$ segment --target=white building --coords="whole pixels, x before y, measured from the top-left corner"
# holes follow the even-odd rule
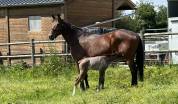
[[[178,0],[168,0],[168,31],[174,33],[178,33]],[[172,50],[178,50],[178,35],[173,35],[169,36],[169,49]],[[178,64],[178,53],[172,53],[172,60],[173,64]]]

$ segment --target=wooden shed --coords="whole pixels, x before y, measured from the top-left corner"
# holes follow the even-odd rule
[[[95,22],[109,19],[114,18],[118,10],[124,10],[133,9],[135,8],[135,4],[130,0],[0,0],[0,43],[6,43],[30,41],[32,39],[39,40],[37,41],[44,40],[48,40],[48,34],[51,28],[51,15],[61,14],[64,18],[67,21],[75,25],[80,26],[84,26],[95,23]],[[10,54],[8,55],[23,54],[29,54],[30,50],[29,45],[25,45],[21,46],[17,45],[19,46],[0,46],[0,51],[1,51],[3,55]],[[40,52],[40,48],[46,51],[50,50],[49,49],[48,44],[42,44],[37,46],[36,47],[36,53]],[[56,46],[61,47],[59,51],[62,51],[62,46],[58,44],[53,44],[54,48]],[[110,23],[105,26],[112,26],[112,23]]]

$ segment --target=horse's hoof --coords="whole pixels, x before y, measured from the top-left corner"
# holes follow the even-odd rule
[[[101,88],[96,88],[96,91],[99,92],[103,89],[105,88],[103,87]]]
[[[138,87],[138,85],[136,84],[132,84],[131,87]]]
[[[139,81],[143,82],[145,80],[142,78],[140,78]]]
[[[83,87],[79,88],[82,90],[80,91],[85,91],[87,89],[85,88],[81,88]]]
[[[74,86],[72,94],[72,96],[74,96],[76,92],[76,86]]]
[[[95,90],[98,92],[100,92],[100,89]]]
[[[89,89],[89,86],[86,86],[86,89]]]

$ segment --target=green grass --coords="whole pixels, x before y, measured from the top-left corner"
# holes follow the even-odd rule
[[[58,74],[50,73],[43,66],[37,67],[33,69],[25,69],[20,66],[14,66],[12,67],[5,67],[7,68],[2,67],[0,71],[0,104],[178,104],[178,70],[176,66],[171,68],[167,66],[163,67],[159,67],[155,66],[149,67],[147,66],[145,70],[145,79],[144,83],[139,82],[138,87],[130,87],[130,70],[126,67],[110,67],[107,71],[106,76],[105,89],[99,92],[96,92],[96,86],[98,82],[98,71],[89,71],[89,77],[90,89],[82,93],[79,88],[78,88],[75,96],[71,96],[72,92],[73,85],[76,74],[75,68],[68,68],[61,70]]]

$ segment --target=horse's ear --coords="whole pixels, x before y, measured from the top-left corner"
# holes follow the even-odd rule
[[[56,15],[58,16],[58,20],[59,22],[63,21],[60,15],[61,14]]]
[[[57,17],[60,18],[60,14],[57,14]]]
[[[52,15],[52,18],[55,19],[55,17],[56,16]]]

